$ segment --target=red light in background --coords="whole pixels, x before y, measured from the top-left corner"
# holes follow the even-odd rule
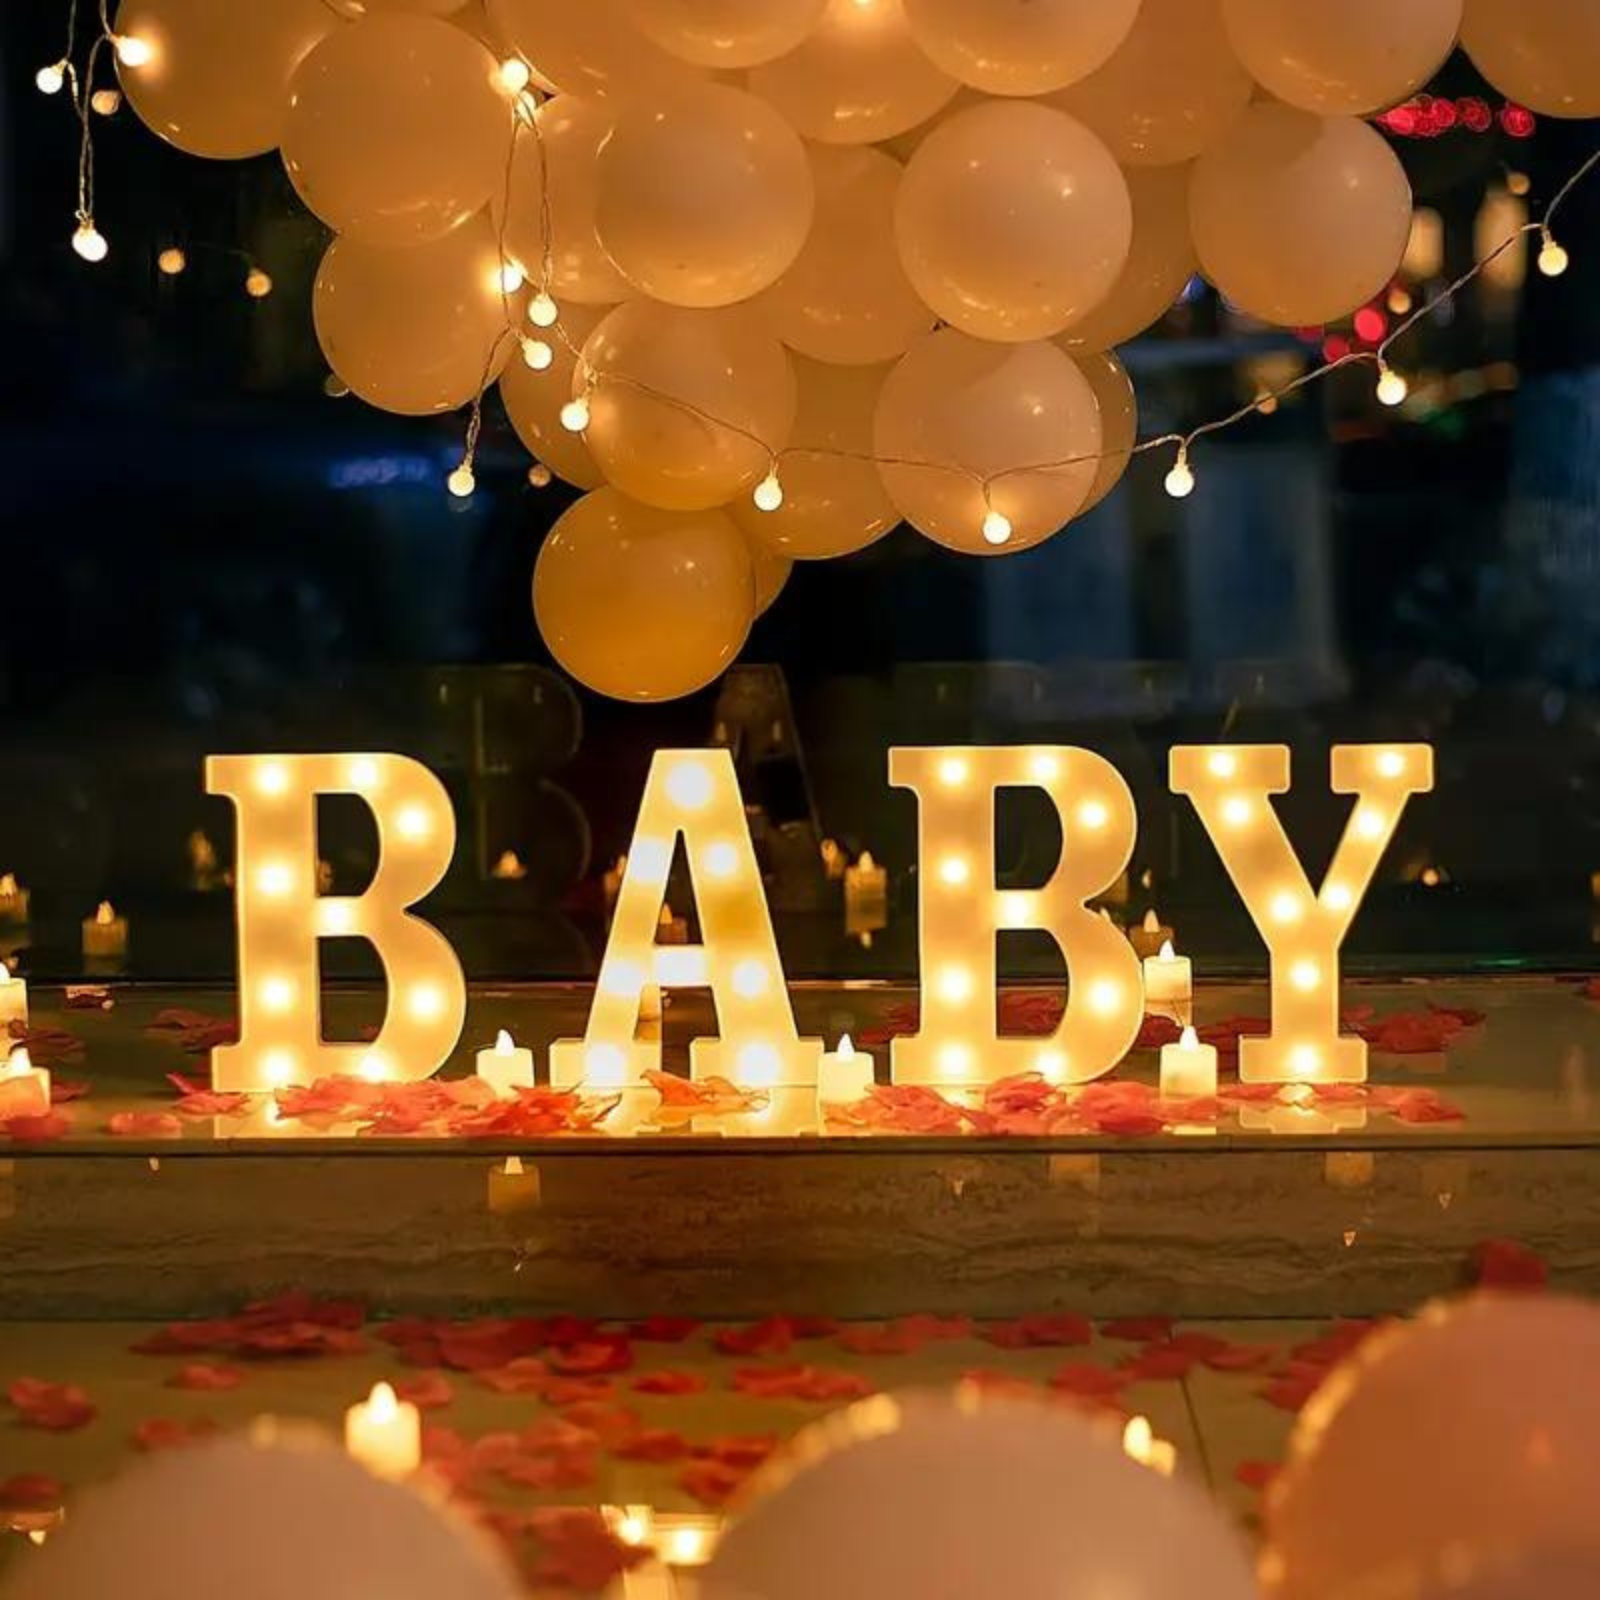
[[[1388,324],[1384,313],[1375,306],[1367,305],[1356,312],[1353,319],[1354,333],[1359,340],[1367,344],[1377,344],[1383,337],[1387,330]]]
[[[1493,115],[1487,103],[1479,97],[1471,96],[1457,99],[1456,110],[1462,124],[1475,133],[1481,133],[1487,131],[1493,123]]]
[[[1522,139],[1530,137],[1535,130],[1536,122],[1534,114],[1526,108],[1509,102],[1501,108],[1500,117],[1501,126],[1510,137]]]
[[[1340,334],[1331,334],[1324,339],[1322,346],[1323,360],[1330,362],[1339,360],[1351,353],[1351,345],[1348,338]]]

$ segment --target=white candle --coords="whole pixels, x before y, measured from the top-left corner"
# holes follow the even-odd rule
[[[534,1058],[531,1049],[515,1046],[508,1032],[500,1029],[494,1046],[478,1051],[476,1057],[477,1075],[491,1086],[499,1095],[509,1097],[519,1088],[532,1088],[535,1082]]]
[[[14,874],[7,872],[0,876],[0,923],[26,923],[29,919],[29,891],[18,884]]]
[[[93,957],[117,957],[127,954],[129,932],[127,919],[116,914],[111,902],[100,903],[93,917],[84,920],[82,926],[83,954]]]
[[[13,974],[0,962],[0,1031],[14,1022],[19,1022],[26,1026],[28,1019],[28,1002],[26,982]]]
[[[1163,944],[1174,940],[1174,929],[1169,925],[1163,924],[1154,909],[1148,909],[1140,926],[1128,929],[1128,936],[1136,951],[1142,958],[1157,954]]]
[[[1200,1042],[1193,1027],[1184,1027],[1179,1042],[1162,1046],[1160,1057],[1159,1093],[1165,1099],[1187,1099],[1215,1095],[1217,1088],[1217,1069],[1218,1053],[1215,1047]]]
[[[421,1431],[420,1412],[414,1404],[400,1401],[389,1384],[381,1381],[375,1384],[367,1401],[358,1403],[347,1410],[345,1422],[345,1442],[347,1453],[375,1475],[389,1479],[401,1479],[415,1471],[421,1462]]]
[[[818,1101],[824,1103],[849,1103],[863,1098],[872,1088],[874,1081],[874,1059],[871,1054],[856,1050],[848,1034],[842,1036],[837,1051],[823,1053],[819,1067],[817,1093]]]
[[[1142,965],[1146,1006],[1186,1007],[1192,999],[1192,966],[1189,958],[1176,955],[1170,940],[1162,943],[1158,954],[1146,957]]]
[[[33,1066],[26,1048],[20,1046],[13,1050],[0,1068],[0,1115],[43,1115],[51,1109],[51,1080],[49,1070]]]

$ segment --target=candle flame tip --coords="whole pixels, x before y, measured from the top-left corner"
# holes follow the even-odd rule
[[[507,1030],[501,1028],[496,1035],[495,1050],[497,1054],[510,1054],[514,1048],[511,1036]]]
[[[1195,1028],[1191,1025],[1185,1025],[1182,1029],[1180,1043],[1182,1047],[1189,1048],[1197,1047],[1199,1042]]]
[[[1161,925],[1154,907],[1146,910],[1143,921],[1143,930],[1148,933],[1154,933],[1159,931]]]
[[[1159,954],[1159,959],[1164,960],[1171,960],[1175,959],[1175,951],[1172,941],[1170,939],[1162,941]]]
[[[95,915],[95,920],[98,925],[107,926],[113,922],[115,915],[112,903],[108,901],[101,901],[98,906]]]
[[[842,1057],[851,1057],[856,1053],[853,1043],[848,1033],[843,1033],[838,1044],[837,1054]]]

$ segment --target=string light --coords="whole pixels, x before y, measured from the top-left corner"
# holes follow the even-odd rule
[[[119,62],[123,65],[132,68],[137,68],[146,65],[153,59],[154,51],[149,42],[135,35],[118,35],[112,34],[110,38]]]
[[[115,114],[121,106],[122,98],[120,91],[108,88],[95,91],[90,98],[91,109],[96,113],[103,116],[110,116]]]
[[[784,493],[774,462],[766,475],[757,485],[751,496],[757,509],[768,513],[777,511],[784,503]]]
[[[992,545],[1001,546],[1009,542],[1013,534],[1012,522],[1002,513],[991,506],[985,513],[981,529],[983,540]]]
[[[530,83],[532,75],[527,63],[516,57],[509,57],[501,62],[498,71],[500,85],[512,94],[520,94]]]
[[[461,499],[472,495],[476,487],[476,481],[471,461],[464,457],[456,469],[451,472],[447,480],[447,487],[451,495]]]
[[[497,269],[492,278],[493,285],[497,292],[508,295],[513,294],[520,290],[526,281],[526,273],[522,266],[515,261],[507,260]]]
[[[1168,495],[1176,499],[1182,499],[1191,494],[1195,486],[1195,476],[1189,464],[1187,446],[1180,443],[1176,461],[1164,480],[1165,489]]]
[[[527,480],[532,487],[542,489],[550,486],[553,480],[553,474],[549,466],[542,462],[535,461],[527,471]]]
[[[98,263],[104,261],[109,251],[108,242],[95,226],[92,217],[81,216],[72,238],[72,247],[79,257],[89,263]]]
[[[157,268],[164,276],[177,276],[185,270],[188,261],[182,249],[175,247],[169,247],[161,252],[157,258]]]
[[[1380,359],[1379,364],[1379,375],[1375,391],[1376,397],[1381,404],[1387,407],[1399,405],[1407,396],[1410,387],[1403,375],[1397,372]]]
[[[273,289],[273,281],[264,270],[252,266],[247,273],[244,284],[246,294],[253,299],[261,299],[270,295]]]
[[[531,370],[540,371],[548,369],[554,362],[554,352],[550,344],[543,340],[524,336],[521,341],[521,349],[524,362]]]
[[[590,406],[586,395],[579,395],[562,406],[559,415],[559,419],[563,428],[570,432],[581,433],[590,425]]]
[[[528,320],[536,326],[542,328],[549,328],[555,325],[559,316],[559,309],[556,303],[546,290],[542,289],[531,300],[527,309]]]
[[[1547,227],[1541,227],[1541,245],[1537,259],[1537,266],[1540,273],[1547,278],[1559,277],[1566,271],[1570,260],[1568,252],[1553,236]]]
[[[35,84],[40,92],[47,95],[58,94],[66,82],[67,61],[63,60],[39,69],[35,76]]]

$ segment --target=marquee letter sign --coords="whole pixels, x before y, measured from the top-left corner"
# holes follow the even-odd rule
[[[1339,949],[1410,796],[1433,788],[1432,747],[1411,744],[1336,746],[1331,753],[1332,791],[1358,797],[1320,890],[1314,893],[1269,797],[1290,789],[1290,751],[1284,746],[1192,746],[1171,750],[1170,787],[1190,798],[1269,950],[1272,1030],[1266,1037],[1241,1039],[1240,1078],[1247,1082],[1360,1082],[1366,1078],[1366,1043],[1360,1038],[1339,1036]]]
[[[614,918],[583,1040],[558,1040],[551,1048],[552,1082],[558,1087],[623,1088],[662,1066],[661,1038],[635,1038],[645,986],[710,986],[715,1003],[721,1037],[693,1040],[690,1049],[692,1077],[723,1076],[747,1087],[814,1086],[822,1050],[821,1041],[798,1038],[732,758],[720,750],[658,751],[653,759],[616,902]],[[704,943],[657,948],[655,938],[677,841],[683,840]]]
[[[952,1088],[1035,1070],[1058,1082],[1085,1082],[1106,1072],[1128,1052],[1142,1017],[1141,969],[1137,956],[1122,932],[1085,905],[1117,881],[1131,858],[1137,828],[1133,796],[1119,773],[1099,755],[1074,747],[1037,746],[893,749],[889,758],[890,783],[915,791],[919,802],[919,903],[921,1007],[918,1033],[891,1041],[893,1080]],[[1048,1037],[1001,1037],[996,1018],[997,932],[1039,928],[1054,937],[1067,963],[1069,987],[1066,1009],[1055,1033]],[[1060,864],[1040,889],[1000,891],[994,884],[996,791],[1026,785],[1045,790],[1060,814],[1063,842]]]
[[[448,794],[435,776],[414,760],[391,754],[210,756],[206,764],[207,791],[232,798],[237,820],[236,877],[240,1026],[239,1043],[213,1051],[213,1084],[217,1089],[261,1091],[324,1074],[358,1073],[374,1079],[425,1080],[444,1063],[459,1038],[465,1017],[465,985],[460,964],[442,933],[407,910],[442,880],[454,852],[455,824]],[[374,946],[387,974],[389,998],[385,1022],[372,1044],[325,1042],[321,1035],[318,939],[336,936],[361,937]],[[378,824],[379,852],[372,884],[361,895],[337,897],[317,893],[316,801],[320,794],[355,793],[371,808]]]

